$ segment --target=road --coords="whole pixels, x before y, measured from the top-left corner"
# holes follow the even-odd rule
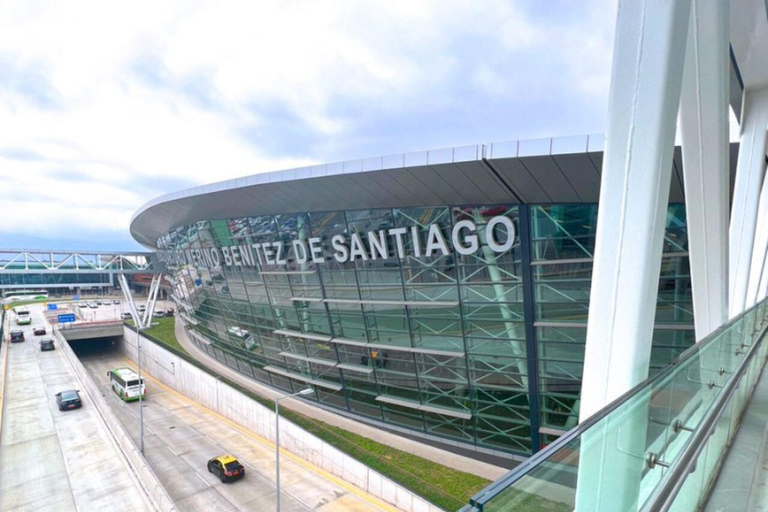
[[[266,441],[149,378],[147,382],[148,398],[144,404],[145,438],[145,457],[181,511],[270,511],[275,509],[275,449]],[[358,489],[340,485],[322,476],[307,463],[296,463],[283,456],[281,460],[281,510],[285,512],[359,512],[390,511],[395,510]],[[106,348],[102,350],[87,350],[79,343],[73,344],[90,375],[104,390],[104,394],[117,416],[138,445],[139,439],[138,402],[125,403],[110,389],[107,376],[108,370],[130,365],[127,360]],[[210,458],[227,453],[235,455],[246,466],[246,477],[240,481],[224,484],[207,472],[206,463]]]
[[[41,306],[31,306],[33,325],[17,326],[12,322],[11,328],[24,330],[26,341],[8,345],[7,376],[4,395],[2,432],[0,436],[0,511],[11,512],[31,510],[64,512],[80,510],[108,510],[141,511],[150,510],[143,498],[143,493],[94,407],[90,406],[86,396],[82,409],[63,412],[58,410],[54,395],[59,391],[81,387],[60,351],[40,352],[39,341],[43,336],[32,336],[32,327],[44,324]]]

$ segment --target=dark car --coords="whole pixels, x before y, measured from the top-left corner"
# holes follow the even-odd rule
[[[132,318],[132,316],[130,312],[125,312],[121,314],[121,319],[126,320],[131,320]]]
[[[80,408],[82,405],[81,399],[79,395],[79,390],[67,390],[58,393],[55,395],[58,407],[61,411],[72,409]]]
[[[43,351],[48,351],[55,350],[54,340],[50,339],[46,338],[47,339],[42,339],[40,342],[40,350]]]
[[[235,480],[244,477],[245,473],[245,468],[233,455],[223,455],[209,460],[207,465],[208,471],[218,476],[222,483]]]
[[[13,330],[11,331],[10,332],[10,341],[13,342],[21,342],[25,341],[25,339],[24,332],[20,330]]]
[[[46,328],[42,326],[38,326],[33,329],[33,334],[36,335],[45,335],[46,333]]]
[[[120,300],[116,299],[115,298],[112,302],[113,304],[118,305],[120,304]]]
[[[173,317],[174,315],[174,310],[171,308],[167,308],[169,309],[166,309],[165,313],[167,317]]]

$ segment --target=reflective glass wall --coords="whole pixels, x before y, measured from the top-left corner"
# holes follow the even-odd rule
[[[311,398],[329,407],[397,427],[487,450],[529,454],[575,424],[578,413],[597,206],[581,204],[536,206],[522,205],[464,206],[324,212],[204,221],[177,229],[160,238],[158,245],[169,269],[180,311],[196,345],[247,376],[287,391],[296,391],[310,385],[317,391]],[[652,363],[662,366],[694,341],[684,208],[673,204],[669,209]]]

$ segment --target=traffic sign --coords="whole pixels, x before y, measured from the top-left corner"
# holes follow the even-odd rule
[[[58,317],[58,322],[60,323],[64,323],[75,322],[76,320],[75,314],[59,314]]]
[[[50,310],[56,310],[58,309],[57,304],[47,304],[47,309]]]

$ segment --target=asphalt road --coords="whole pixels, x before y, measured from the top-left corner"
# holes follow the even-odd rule
[[[143,404],[145,457],[181,511],[275,511],[275,450],[265,441],[200,406],[191,400],[161,385],[150,378],[147,382],[147,401]],[[318,474],[308,465],[296,463],[281,457],[281,510],[285,512],[321,511],[326,512],[353,512],[394,510],[390,507],[380,507],[362,490],[349,491]],[[119,367],[130,366],[127,360],[107,347],[87,346],[79,342],[73,345],[85,367],[93,378],[104,390],[104,394],[116,414],[138,446],[139,440],[139,402],[125,403],[109,388],[107,371]],[[246,466],[245,479],[225,484],[207,471],[206,464],[209,459],[222,454],[233,454]]]
[[[11,512],[31,510],[64,512],[80,510],[110,510],[141,511],[150,510],[143,498],[143,493],[117,448],[97,412],[83,395],[83,407],[72,411],[59,411],[54,396],[58,391],[80,388],[79,382],[60,350],[40,352],[39,340],[45,337],[32,335],[32,326],[43,325],[42,306],[30,306],[33,322],[30,326],[17,326],[11,314],[11,329],[23,329],[26,341],[8,345],[7,375],[4,394],[2,430],[0,440],[0,511]]]

